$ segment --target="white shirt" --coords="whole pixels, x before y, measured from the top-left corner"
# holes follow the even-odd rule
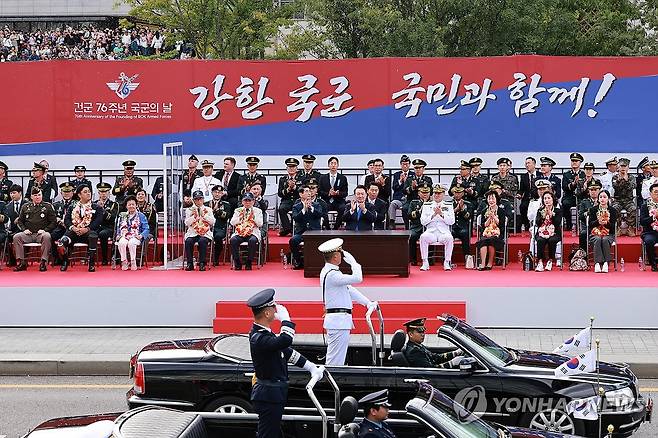
[[[455,219],[454,210],[452,204],[442,201],[439,203],[433,201],[424,204],[422,208],[420,223],[425,226],[427,231],[443,234],[451,235],[450,226],[455,223]],[[444,216],[434,215],[434,208],[439,205]]]
[[[209,202],[212,198],[212,188],[216,185],[221,185],[220,181],[212,176],[202,176],[196,178],[193,185],[192,190],[192,194],[198,190],[202,191],[204,195],[204,202]]]
[[[530,223],[530,227],[534,227],[535,220],[539,209],[541,206],[541,199],[533,199],[529,201],[528,207],[528,211],[527,216]]]
[[[185,238],[192,237],[199,235],[196,229],[191,225],[195,222],[194,211],[197,209],[201,208],[201,216],[206,223],[207,221],[209,228],[203,236],[212,240],[213,236],[213,227],[215,222],[215,218],[212,209],[206,206],[197,207],[196,205],[186,209],[185,214],[185,224],[187,228],[185,235]]]
[[[650,194],[649,189],[653,184],[658,183],[658,177],[652,176],[649,178],[644,180],[642,185],[641,194],[642,198],[645,200],[649,199]]]
[[[613,176],[617,173],[606,171],[602,173],[600,177],[600,181],[602,185],[602,190],[608,190],[610,194],[611,197],[614,197],[614,189],[612,185],[612,180]]]
[[[362,272],[361,265],[355,262],[351,265],[352,271],[351,275],[343,274],[336,265],[326,262],[320,274],[320,283],[321,289],[324,282],[324,301],[326,309],[342,308],[347,309],[353,309],[353,300],[365,306],[371,301],[351,285],[362,282]],[[328,313],[324,315],[324,322],[323,327],[326,329],[345,329],[350,330],[354,327],[351,314],[343,313]]]
[[[252,235],[256,236],[260,241],[261,237],[260,228],[263,226],[263,214],[261,209],[256,207],[252,207],[251,209],[254,215],[254,226],[252,230]],[[234,212],[230,222],[234,226],[240,223],[240,218],[241,212],[246,208],[242,207],[238,207]],[[238,234],[234,231],[233,235]]]

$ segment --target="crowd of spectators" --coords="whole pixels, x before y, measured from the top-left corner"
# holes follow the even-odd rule
[[[139,27],[133,29],[117,28],[113,29],[107,28],[102,29],[91,26],[86,26],[78,29],[68,26],[51,30],[38,30],[31,32],[25,32],[11,29],[7,26],[0,30],[0,62],[15,61],[32,61],[62,59],[75,60],[118,60],[133,56],[158,56],[164,51],[166,46],[178,49],[181,58],[189,56],[182,41],[174,42],[167,41],[163,30]]]

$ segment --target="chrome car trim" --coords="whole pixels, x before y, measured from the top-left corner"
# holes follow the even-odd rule
[[[174,401],[153,399],[147,399],[132,395],[128,400],[129,403],[149,405],[169,406],[192,407],[194,406],[194,403],[178,401]]]

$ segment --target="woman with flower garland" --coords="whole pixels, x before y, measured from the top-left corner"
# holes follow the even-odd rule
[[[149,227],[147,219],[145,215],[137,210],[137,200],[135,196],[129,195],[125,201],[125,207],[126,211],[119,214],[116,239],[121,259],[122,270],[128,270],[127,249],[130,254],[130,269],[134,271],[137,270],[136,257],[136,249],[149,235]]]
[[[643,204],[640,210],[640,220],[643,230],[641,236],[647,257],[647,261],[650,265],[653,272],[658,272],[658,265],[656,259],[656,250],[655,246],[658,242],[658,183],[653,183],[649,189],[649,198]]]
[[[536,239],[538,264],[535,269],[538,273],[546,270],[551,271],[556,254],[557,244],[562,240],[562,212],[558,205],[554,194],[550,191],[544,193],[541,198],[542,205],[538,211],[536,218]],[[545,255],[545,249],[548,245],[548,259]]]
[[[481,231],[481,237],[476,245],[480,255],[478,271],[491,270],[495,262],[495,251],[503,251],[505,245],[504,232],[506,225],[506,217],[505,207],[501,204],[500,195],[494,190],[490,190],[485,195],[486,204],[485,208],[480,211],[479,220]]]
[[[618,213],[610,204],[610,194],[608,190],[602,190],[598,196],[598,205],[589,209],[588,215],[589,243],[593,248],[595,267],[595,273],[603,272],[608,273],[608,264],[611,260],[611,251],[612,243],[615,242],[616,228]]]

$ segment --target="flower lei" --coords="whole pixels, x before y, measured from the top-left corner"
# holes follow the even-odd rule
[[[555,227],[552,222],[552,216],[547,216],[545,210],[542,212],[545,216],[544,222],[542,224],[539,228],[538,231],[539,236],[546,239],[551,237],[555,235]]]
[[[649,214],[653,219],[651,223],[651,227],[654,231],[658,231],[658,202],[655,202],[651,199],[649,199],[647,203]]]
[[[608,228],[605,225],[609,224],[610,218],[610,214],[608,209],[599,207],[597,211],[597,218],[600,225],[592,229],[591,234],[597,236],[608,236],[610,232]]]
[[[88,228],[91,223],[93,212],[92,204],[90,203],[84,204],[78,203],[73,207],[72,218],[72,223],[75,227],[80,228]],[[81,206],[85,212],[82,215],[80,212]]]

